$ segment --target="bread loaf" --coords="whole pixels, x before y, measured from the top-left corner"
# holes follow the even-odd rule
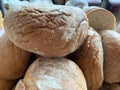
[[[17,6],[14,6],[14,4],[10,5],[10,8],[7,13],[4,20],[4,26],[7,33],[11,40],[18,46],[23,49],[28,51],[33,52],[42,56],[47,57],[62,57],[69,54],[69,53],[73,52],[81,45],[85,38],[86,38],[89,25],[88,24],[87,18],[85,14],[80,8],[70,7],[58,5],[45,4],[43,3],[37,6],[37,3],[27,3],[27,4],[19,2]]]
[[[58,58],[60,59],[54,58],[51,59],[47,58],[43,58],[41,57],[36,60],[35,61],[29,68],[26,73],[24,79],[19,81],[15,89],[16,90],[87,90],[86,82],[83,74],[79,67],[73,62],[67,59],[63,58]]]
[[[0,30],[0,78],[8,80],[12,80],[17,79],[24,75],[25,72],[27,68],[30,56],[31,53],[28,52],[23,50],[20,48],[19,48],[12,43],[5,33],[5,31],[4,30]]]
[[[88,36],[86,40],[81,46],[78,50],[70,55],[69,56],[70,59],[74,60],[81,69],[83,72],[85,76],[87,82],[88,90],[98,90],[102,85],[104,76],[103,78],[103,49],[101,41],[101,37],[100,36],[96,31],[91,28],[88,31]]]
[[[116,19],[114,15],[109,11],[105,9],[98,7],[89,7],[84,10],[86,13],[89,20],[89,23],[91,27],[98,31],[102,30],[111,29],[111,30],[115,28],[116,28]]]
[[[104,59],[105,57],[104,66],[104,78],[106,82],[111,83],[119,83],[120,81],[120,34],[114,31],[110,30],[104,30],[99,32],[102,38],[103,45],[104,51],[104,57],[105,55]]]

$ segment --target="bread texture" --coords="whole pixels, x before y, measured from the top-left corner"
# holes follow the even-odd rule
[[[88,31],[88,36],[86,40],[81,46],[80,48],[73,53],[68,56],[71,60],[74,60],[79,67],[80,67],[84,74],[87,82],[88,90],[98,90],[102,85],[104,77],[103,76],[103,49],[100,35],[93,29],[91,27]]]
[[[2,79],[0,79],[0,90],[11,90],[14,85],[15,85],[16,81],[10,81]]]
[[[98,31],[103,30],[108,30],[106,29],[114,30],[112,29],[116,28],[116,19],[114,15],[109,11],[105,9],[98,7],[90,7],[83,10],[86,12],[86,13],[89,20],[89,23],[91,27]]]
[[[7,13],[4,20],[4,26],[6,31],[8,35],[15,45],[28,51],[33,52],[42,56],[47,57],[62,57],[69,54],[73,52],[81,45],[85,38],[86,38],[89,25],[85,14],[80,8],[70,7],[59,5],[55,5],[43,3],[39,5],[36,4],[38,3],[26,3],[28,4],[20,3],[19,1],[18,6],[14,6],[14,4],[10,5],[10,8]]]
[[[58,58],[60,59],[55,58],[49,59],[51,58],[45,58],[41,57],[36,60],[35,61],[29,68],[26,73],[24,79],[19,81],[15,89],[16,90],[87,90],[86,82],[83,74],[79,67],[72,61],[64,58]]]
[[[106,82],[111,83],[119,83],[120,81],[120,34],[114,31],[110,30],[104,30],[99,32],[102,38],[103,45],[104,51],[104,59],[105,57],[104,66],[104,78]]]
[[[28,66],[29,60],[31,53],[23,50],[23,49],[20,48],[14,45],[7,36],[4,30],[5,29],[1,30],[0,31],[0,78],[8,80],[12,80],[17,79],[24,75],[25,72]],[[0,90],[2,90],[1,88]]]

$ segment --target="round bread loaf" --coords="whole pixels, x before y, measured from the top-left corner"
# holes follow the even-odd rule
[[[12,43],[5,33],[5,31],[4,30],[0,30],[0,78],[4,79],[9,80],[17,79],[24,75],[25,72],[27,68],[29,62],[30,54],[32,54],[28,52],[23,50],[20,48],[19,48]],[[2,90],[1,88],[0,90]]]
[[[118,82],[119,84],[120,80],[120,34],[114,31],[110,30],[104,30],[99,32],[102,38],[103,45],[104,51],[104,59],[105,57],[104,66],[104,78],[106,82],[111,83],[116,83]]]
[[[89,7],[83,10],[86,12],[86,13],[89,20],[89,23],[91,27],[98,31],[101,30],[111,29],[111,30],[115,28],[116,26],[116,19],[114,15],[109,11],[105,9],[98,7]]]
[[[79,67],[80,67],[84,74],[87,82],[88,90],[97,90],[102,86],[103,80],[103,49],[100,35],[94,30],[91,27],[88,31],[88,36],[86,40],[81,46],[78,50],[70,55],[69,56],[70,59],[75,61]]]
[[[47,58],[43,58],[41,57],[36,60],[35,61],[29,68],[26,73],[24,79],[19,81],[15,89],[16,90],[87,90],[86,82],[83,74],[79,67],[73,62],[67,59],[63,58],[58,58],[60,59],[54,58],[51,59]]]
[[[55,5],[43,3],[39,5],[36,3],[25,3],[19,2],[17,6],[13,5],[15,4],[10,4],[9,9],[5,17],[4,22],[4,26],[7,33],[11,40],[18,46],[23,49],[28,51],[33,52],[42,56],[47,57],[61,57],[69,54],[70,53],[75,51],[81,44],[84,40],[86,38],[89,25],[88,24],[87,18],[84,12],[79,8],[64,6],[59,5]]]
[[[17,81],[9,81],[1,79],[0,80],[0,90],[11,90],[12,89],[16,82]]]

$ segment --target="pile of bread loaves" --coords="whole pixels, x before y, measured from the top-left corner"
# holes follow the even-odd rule
[[[116,30],[115,32],[116,26],[116,19],[114,15],[109,11],[99,7],[90,7],[82,9],[77,7],[61,5],[55,5],[49,0],[38,0],[29,2],[25,1],[21,2],[16,0],[16,1],[10,3],[6,14],[3,20],[0,12],[0,28],[2,28],[0,31],[0,90],[120,90],[120,34]]]

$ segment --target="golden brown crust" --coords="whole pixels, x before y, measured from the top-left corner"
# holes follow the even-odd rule
[[[106,82],[113,83],[120,82],[120,34],[114,31],[110,30],[104,30],[106,31],[101,31],[99,32],[102,38],[103,45],[104,51],[105,60],[104,63],[104,77]]]
[[[63,58],[58,58],[60,59],[55,58],[49,59],[51,58],[45,58],[41,57],[39,58],[31,65],[27,71],[25,76],[23,80],[19,81],[19,83],[17,85],[15,90],[87,90],[86,82],[82,72],[77,65],[73,62],[67,59]]]
[[[98,31],[100,30],[104,30],[111,29],[111,30],[115,28],[116,26],[116,19],[114,15],[109,11],[105,9],[97,7],[92,7],[85,10],[85,11],[89,20],[89,23],[91,27]]]
[[[0,77],[4,79],[9,80],[17,79],[24,75],[25,72],[27,68],[30,56],[31,53],[30,53],[19,48],[12,43],[5,33],[4,30],[1,30],[0,33]]]
[[[19,6],[22,8],[15,10],[10,9],[7,13],[5,17],[4,24],[6,31],[12,41],[18,46],[28,51],[33,52],[40,55],[47,57],[61,57],[66,55],[70,53],[75,51],[81,44],[83,42],[87,35],[87,31],[89,26],[87,20],[87,18],[84,12],[79,8],[63,6],[55,5],[49,5],[51,4],[45,5],[43,3],[43,5],[39,7],[35,7],[35,5],[34,4],[31,4],[27,5],[23,5]]]
[[[88,90],[98,90],[101,86],[103,82],[103,50],[102,46],[101,39],[100,35],[94,30],[91,27],[88,31],[88,36],[86,40],[78,50],[70,55],[69,58],[73,59],[81,69],[83,72],[85,76],[87,82]]]

